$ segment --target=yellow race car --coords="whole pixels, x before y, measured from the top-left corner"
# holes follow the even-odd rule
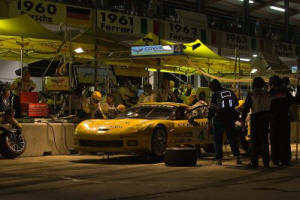
[[[213,144],[212,135],[208,130],[208,123],[207,119],[195,119],[193,123],[189,122],[185,112],[188,106],[184,104],[168,103],[161,102],[163,103],[147,103],[134,106],[120,114],[114,119],[94,119],[83,121],[76,127],[75,134],[75,149],[87,152],[113,152],[124,153],[128,152],[141,153],[145,154],[150,153],[154,156],[158,157],[163,156],[166,148],[187,145],[194,145],[198,144],[202,145]]]

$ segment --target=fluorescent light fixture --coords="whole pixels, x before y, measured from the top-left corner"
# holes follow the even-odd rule
[[[83,53],[85,51],[81,48],[78,48],[74,50],[76,53]]]
[[[257,72],[258,70],[254,68],[253,68],[250,73],[253,74]]]
[[[257,54],[256,54],[251,55],[255,58],[256,56],[257,58]]]
[[[165,50],[172,50],[171,46],[167,45],[161,47]]]
[[[249,4],[253,4],[255,2],[253,0],[249,0]],[[244,0],[240,0],[238,1],[244,2]]]
[[[241,58],[240,57],[240,61],[248,62],[252,59],[246,58]],[[227,57],[230,59],[235,60],[236,58],[234,57]],[[239,58],[237,58],[237,60],[239,60]]]
[[[275,10],[281,12],[285,12],[285,9],[280,7],[274,6],[270,6],[270,9]]]

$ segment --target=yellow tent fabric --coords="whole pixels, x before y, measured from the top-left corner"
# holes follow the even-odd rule
[[[60,39],[59,36],[49,31],[31,18],[27,15],[23,15],[14,18],[4,19],[0,19],[0,35],[5,36],[15,36],[27,38],[44,39]]]
[[[119,64],[123,63],[134,65],[131,63],[139,63],[140,66],[142,62],[141,58],[146,67],[169,70],[175,73],[182,73],[188,75],[199,73],[213,74],[215,76],[227,76],[236,73],[240,74],[237,76],[249,75],[251,70],[250,63],[244,62],[237,63],[233,60],[220,56],[214,52],[199,40],[196,40],[195,42],[182,44],[184,48],[183,52],[183,56],[163,56],[159,58],[159,63],[157,63],[157,57],[130,58],[130,56],[121,60],[114,60],[114,62],[109,62],[112,64]],[[161,39],[156,35],[152,33],[149,33],[142,38],[138,40],[133,43],[133,46],[156,45],[160,44],[163,45],[172,45],[176,44],[176,43]]]

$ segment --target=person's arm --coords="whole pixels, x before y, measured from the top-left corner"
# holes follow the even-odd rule
[[[10,87],[11,90],[14,90],[18,88],[18,86],[19,88],[21,83],[20,78],[19,80],[18,78],[14,80]]]
[[[252,101],[251,95],[250,92],[247,96],[246,100],[243,106],[242,115],[242,121],[246,121],[244,120],[246,119],[249,112],[250,112],[250,108],[251,108],[253,102]]]
[[[36,87],[36,83],[35,85],[34,81],[30,80],[31,83],[29,91],[32,92]]]
[[[215,114],[217,107],[217,94],[215,93],[214,92],[211,98],[211,102],[209,108],[208,116],[208,120],[211,121]]]

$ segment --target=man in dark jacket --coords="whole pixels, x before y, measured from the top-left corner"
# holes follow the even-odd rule
[[[225,130],[233,155],[236,157],[237,164],[241,164],[239,157],[239,150],[238,145],[236,139],[235,122],[237,118],[237,114],[235,108],[238,104],[237,98],[233,92],[222,87],[219,81],[215,79],[211,82],[209,86],[213,93],[212,95],[211,102],[209,110],[208,118],[210,125],[212,124],[214,136],[214,140],[215,148],[216,153],[217,165],[222,165],[223,152],[222,148],[223,146],[223,134]]]
[[[250,126],[251,136],[251,162],[248,166],[252,168],[258,168],[258,159],[259,152],[260,148],[263,160],[264,165],[267,169],[269,166],[269,151],[268,132],[270,113],[271,97],[269,93],[265,89],[265,81],[261,77],[257,77],[253,79],[252,87],[253,91],[249,93],[243,106],[242,121],[244,122],[251,108]]]
[[[279,161],[283,165],[290,165],[291,156],[290,137],[290,127],[289,108],[292,103],[295,103],[293,98],[290,93],[286,88],[282,86],[282,82],[279,76],[272,76],[269,80],[271,99],[272,97],[270,112],[271,110],[270,132],[271,148],[271,152],[272,160],[274,165],[279,165]]]

